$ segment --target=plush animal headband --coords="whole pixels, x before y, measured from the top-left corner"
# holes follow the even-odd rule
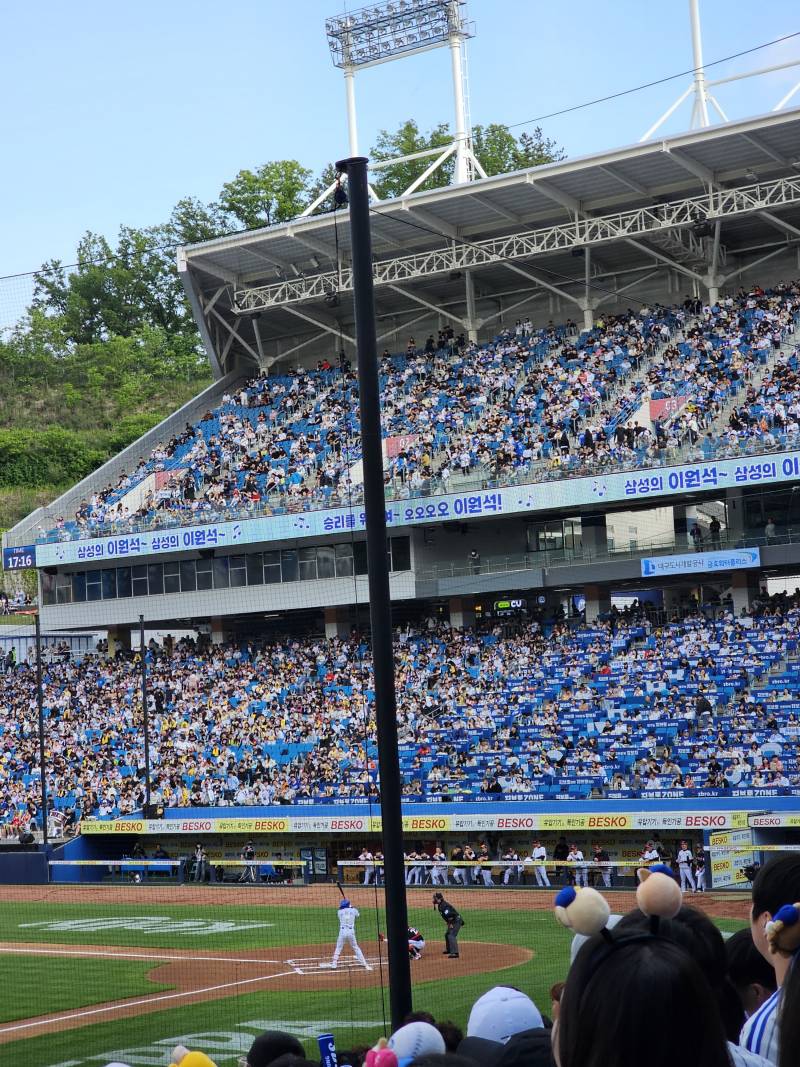
[[[610,908],[606,900],[599,892],[592,888],[567,886],[559,892],[555,900],[555,916],[560,923],[575,933],[590,936],[600,934],[609,942],[615,941],[606,927],[610,913]],[[652,866],[638,869],[639,884],[636,891],[636,901],[640,911],[650,918],[651,934],[657,934],[659,920],[673,918],[682,907],[682,892],[670,868],[661,863]]]
[[[800,903],[783,905],[766,925],[765,929],[770,952],[774,954],[792,955],[800,949]]]

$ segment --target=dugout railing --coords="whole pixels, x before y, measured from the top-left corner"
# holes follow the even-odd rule
[[[167,882],[173,884],[257,884],[266,885],[309,884],[313,876],[310,862],[303,859],[267,859],[257,856],[251,860],[210,858],[200,863],[193,857],[146,859],[131,857],[100,859],[49,860],[49,881],[124,882]],[[226,874],[233,874],[234,878],[226,878]]]

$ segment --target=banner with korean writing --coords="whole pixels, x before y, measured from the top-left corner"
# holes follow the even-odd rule
[[[610,831],[705,830],[748,827],[748,812],[659,811],[630,813],[624,812],[561,812],[549,814],[530,811],[479,813],[455,810],[449,804],[447,813],[403,814],[403,827],[405,832],[423,836],[457,832],[476,832],[523,833],[537,831]],[[350,812],[345,808],[333,808],[327,815],[290,815],[265,811],[262,817],[214,816],[154,819],[87,820],[81,823],[81,834],[92,836],[126,834],[170,835],[238,834],[375,834],[381,832],[381,816]]]
[[[529,513],[619,501],[661,498],[684,494],[688,490],[722,490],[732,487],[800,480],[800,450],[751,459],[730,459],[701,462],[673,467],[561,479],[502,488],[391,501],[387,502],[386,521],[390,528],[512,514]],[[162,530],[82,540],[61,540],[36,546],[36,567],[124,559],[216,547],[221,548],[365,530],[365,512],[357,506],[200,525],[174,530]]]
[[[703,573],[760,567],[760,549],[755,547],[718,551],[700,552],[644,558],[641,561],[641,573],[643,577],[652,577],[688,573]]]

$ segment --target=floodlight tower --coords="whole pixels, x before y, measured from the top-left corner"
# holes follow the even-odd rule
[[[446,149],[438,148],[414,155],[414,159],[431,154],[439,157],[426,174],[432,173],[451,155],[455,155],[454,183],[468,182],[477,174],[485,176],[472,150],[465,68],[465,41],[474,35],[474,25],[466,19],[466,0],[394,0],[328,19],[325,25],[332,62],[344,72],[350,156],[358,155],[357,116],[355,94],[355,72],[359,70],[446,46],[450,50],[455,119],[454,140]],[[410,157],[399,158],[380,162],[384,166],[403,161]]]
[[[724,123],[730,120],[711,89],[739,80],[756,77],[799,66],[800,58],[730,75],[711,81],[706,78],[703,56],[699,0],[688,0],[693,56],[693,80],[679,96],[640,139],[640,143],[649,140],[689,97],[693,97],[690,125],[691,129],[711,126],[710,106]],[[771,110],[780,111],[800,90],[800,80],[778,102]]]

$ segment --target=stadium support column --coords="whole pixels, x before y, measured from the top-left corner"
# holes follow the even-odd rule
[[[725,496],[726,527],[725,534],[726,540],[729,547],[735,547],[739,544],[745,533],[745,521],[744,496],[741,488],[734,488],[726,491]]]
[[[749,570],[732,571],[731,580],[731,592],[734,615],[738,617],[750,614],[754,598],[759,594],[758,572]]]
[[[347,612],[341,608],[326,606],[324,609],[324,615],[325,635],[327,639],[340,638],[345,639],[349,637],[350,633],[350,624]]]
[[[476,313],[475,296],[475,287],[473,274],[471,270],[466,270],[464,275],[465,281],[466,313],[466,325],[468,340],[471,342],[477,342],[477,336],[478,322]]]
[[[592,288],[591,281],[591,251],[588,245],[583,249],[584,257],[584,298],[580,306],[583,313],[583,328],[587,331],[591,331],[593,324],[593,313],[596,303],[592,300],[591,295]]]
[[[113,659],[119,650],[126,651],[130,651],[131,647],[131,634],[128,628],[110,626],[107,631],[107,655],[109,659]]]
[[[457,597],[451,597],[449,603],[449,616],[451,626],[455,629],[467,629],[473,626],[475,621],[475,610],[473,604],[465,598]]]
[[[721,234],[721,221],[717,220],[714,226],[714,233],[709,253],[708,271],[703,280],[708,287],[708,303],[713,306],[719,301],[719,288],[721,279],[719,273],[720,242]]]
[[[680,587],[671,585],[665,585],[662,592],[663,609],[666,615],[667,620],[670,621],[675,613],[680,611],[681,603],[681,591]]]
[[[354,301],[367,542],[368,579],[380,785],[383,849],[385,858],[387,939],[388,943],[390,1005],[392,1029],[398,1028],[412,1007],[411,983],[407,938],[408,923],[404,865],[401,796],[388,561],[374,292],[366,158],[356,157],[337,163],[337,171],[347,173],[350,218]]]
[[[610,609],[611,604],[610,599],[610,590],[597,585],[588,585],[584,587],[585,605],[585,619],[586,625],[592,624],[602,615],[606,614]]]
[[[692,545],[690,531],[697,521],[697,508],[692,505],[673,505],[673,521],[674,543],[676,552],[685,552]]]
[[[211,617],[210,622],[210,640],[212,645],[215,646],[224,644],[225,637],[224,622],[223,618],[219,617]]]
[[[590,513],[581,516],[581,542],[584,556],[589,558],[606,557],[608,548],[608,537],[605,513]]]
[[[38,610],[35,616],[35,642],[37,698],[39,750],[41,804],[42,838],[43,847],[46,848],[48,843],[48,803],[45,756],[44,721],[42,666],[42,656],[40,618]]]

